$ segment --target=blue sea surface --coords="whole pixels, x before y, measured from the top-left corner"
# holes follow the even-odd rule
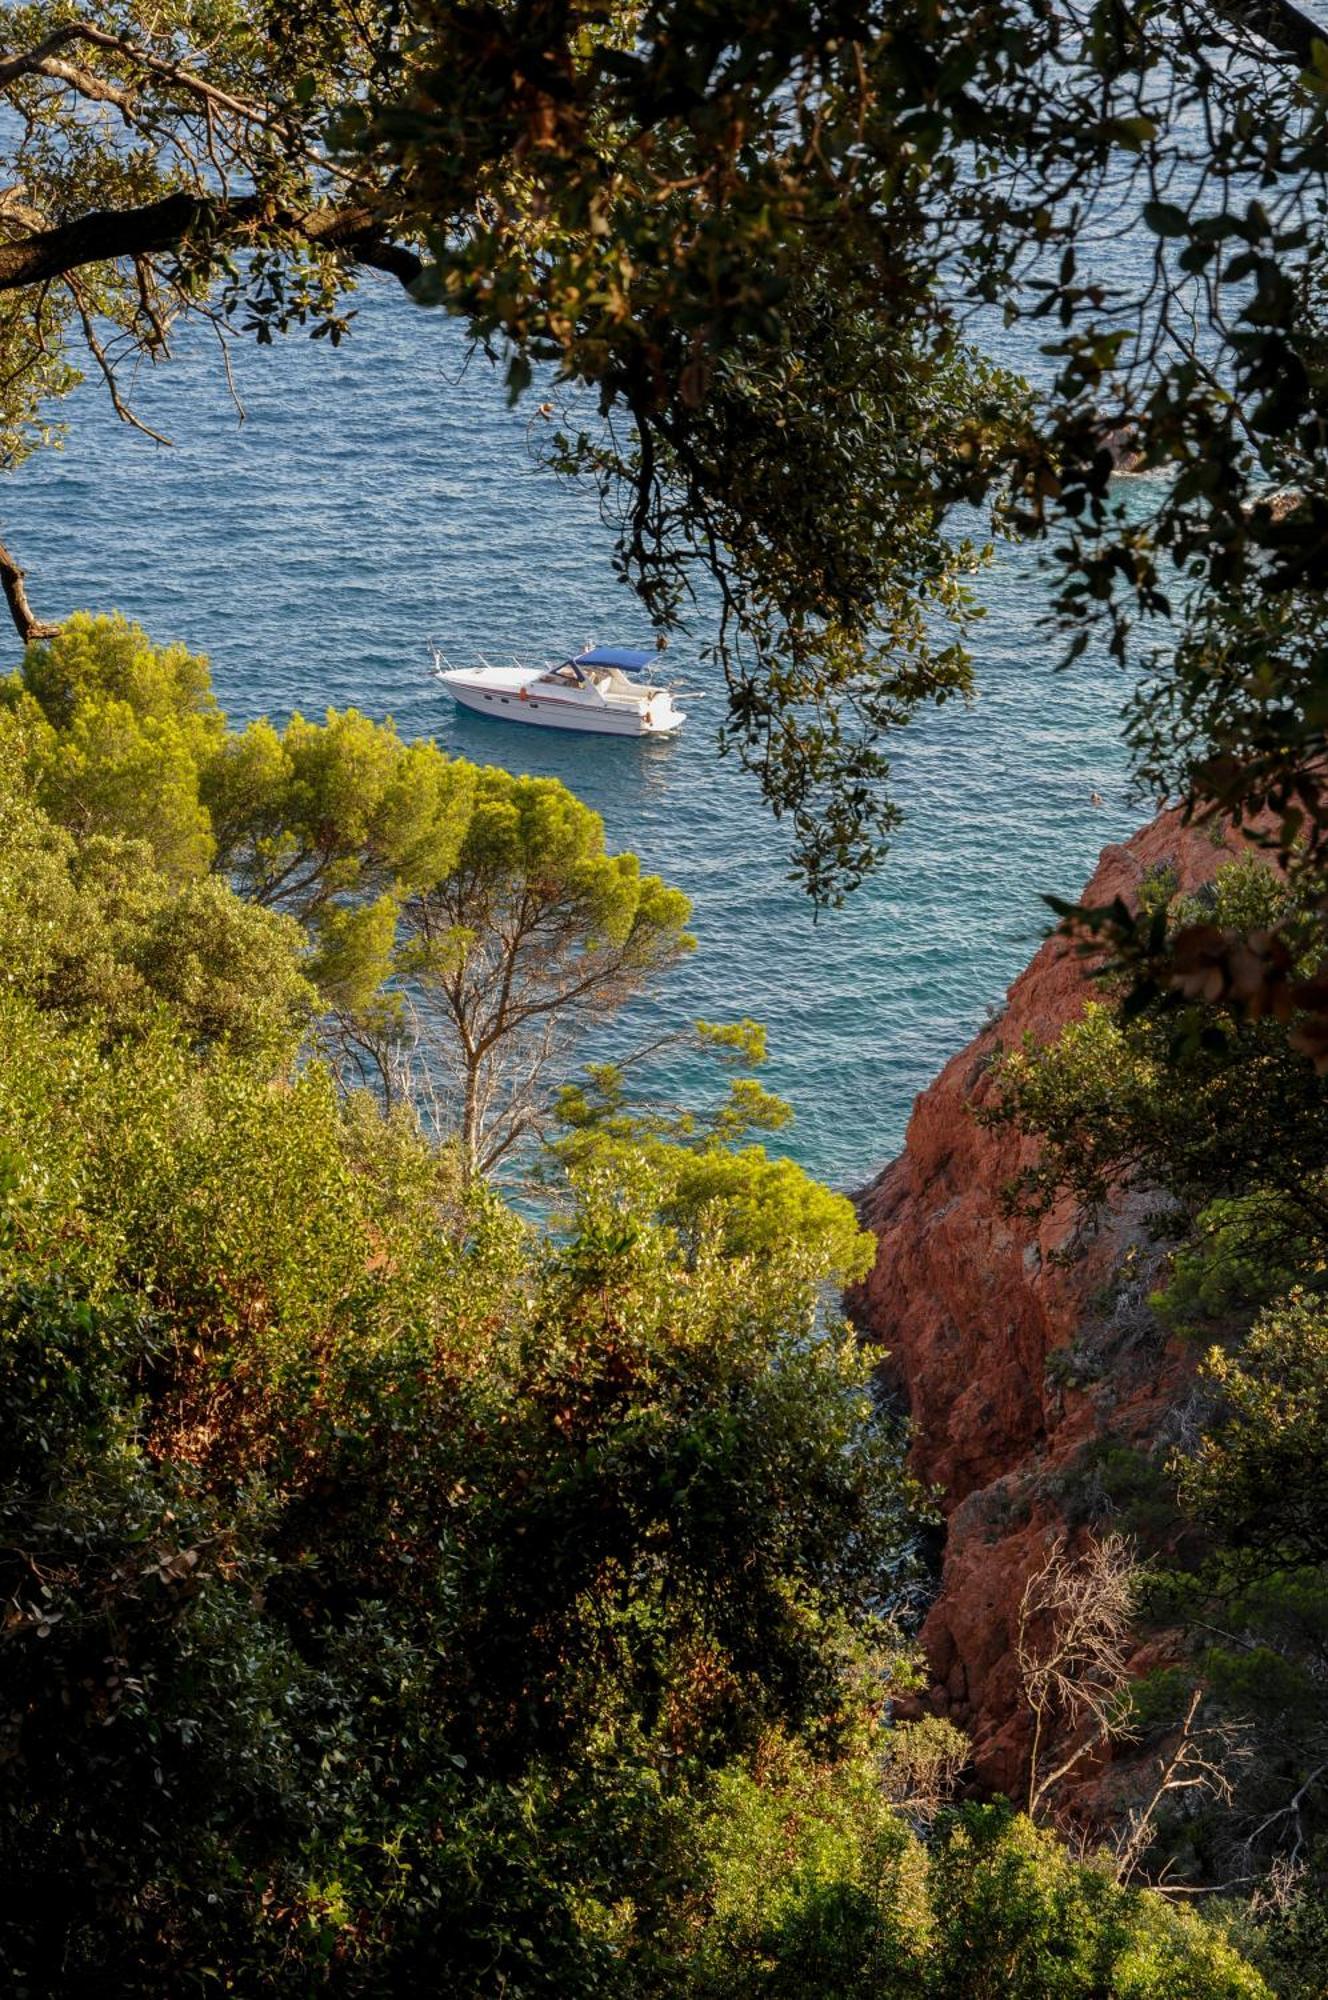
[[[92,383],[76,393],[67,448],[38,456],[8,482],[4,524],[41,616],[119,608],[161,641],[179,639],[210,657],[218,695],[234,719],[352,705],[476,760],[561,778],[603,815],[608,837],[691,895],[699,950],[630,1023],[633,1033],[693,1019],[759,1018],[769,1027],[768,1085],[792,1101],[797,1119],[781,1143],[805,1166],[838,1187],[856,1187],[900,1147],[913,1097],[971,1035],[1031,953],[1050,920],[1039,893],[1076,893],[1102,847],[1136,825],[1119,737],[1120,675],[1098,661],[1055,672],[1056,643],[1040,625],[1048,591],[1031,550],[1001,546],[981,587],[988,614],[976,637],[978,700],[929,712],[895,742],[895,790],[908,815],[884,869],[840,910],[815,914],[788,874],[787,839],[736,762],[715,751],[723,694],[676,644],[667,661],[691,685],[708,686],[679,740],[640,744],[527,729],[458,712],[430,677],[426,638],[438,634],[451,654],[544,655],[585,641],[651,644],[636,600],[612,575],[609,538],[592,496],[537,468],[529,445],[535,398],[508,410],[497,373],[467,352],[458,324],[374,286],[362,293],[353,337],[338,349],[298,338],[233,354],[245,422],[227,397],[215,346],[188,339],[174,361],[139,375],[134,405],[175,443],[167,450],[118,423]],[[661,1085],[683,1100],[713,1091],[709,1068],[678,1058]]]

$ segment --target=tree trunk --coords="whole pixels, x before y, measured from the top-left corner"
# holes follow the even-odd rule
[[[462,1173],[466,1185],[472,1183],[479,1174],[481,1136],[479,1100],[480,1066],[481,1058],[467,1053],[465,1061],[465,1081],[461,1128]]]

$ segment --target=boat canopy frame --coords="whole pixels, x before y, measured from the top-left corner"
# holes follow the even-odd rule
[[[578,670],[590,667],[616,668],[628,672],[640,671],[652,664],[657,657],[657,652],[617,646],[589,646],[564,662]]]

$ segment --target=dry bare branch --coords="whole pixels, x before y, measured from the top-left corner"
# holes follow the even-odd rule
[[[1234,1721],[1196,1726],[1206,1691],[1200,1686],[1193,1689],[1183,1721],[1169,1751],[1159,1760],[1157,1781],[1149,1799],[1129,1816],[1115,1843],[1116,1879],[1124,1886],[1135,1877],[1157,1833],[1158,1815],[1166,1799],[1193,1793],[1229,1804],[1234,1796],[1236,1768],[1251,1755],[1245,1730]],[[1167,1890],[1165,1879],[1154,1886]]]
[[[1313,1770],[1286,1804],[1267,1816],[1249,1836],[1245,1844],[1247,1852],[1252,1853],[1258,1844],[1275,1828],[1279,1829],[1279,1837],[1284,1837],[1287,1830],[1291,1835],[1291,1846],[1282,1853],[1283,1864],[1293,1869],[1299,1865],[1305,1844],[1305,1831],[1302,1813],[1306,1800],[1328,1773],[1328,1760]]]
[[[1141,1572],[1132,1542],[1114,1533],[1102,1538],[1090,1537],[1077,1555],[1069,1555],[1064,1537],[1058,1537],[1042,1567],[1029,1577],[1021,1600],[1015,1650],[1020,1682],[1034,1722],[1027,1799],[1027,1812],[1034,1817],[1054,1787],[1107,1740],[1129,1734],[1120,1702],[1131,1648],[1130,1627]],[[1052,1745],[1069,1746],[1052,1756]]]

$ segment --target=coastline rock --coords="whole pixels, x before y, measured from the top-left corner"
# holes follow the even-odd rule
[[[1127,421],[1113,425],[1104,425],[1098,433],[1098,443],[1109,455],[1113,472],[1119,475],[1131,475],[1144,470],[1147,463],[1147,454],[1143,446],[1137,425]]]
[[[1094,1515],[1094,1480],[1107,1451],[1158,1449],[1180,1420],[1197,1355],[1167,1335],[1147,1305],[1160,1260],[1145,1223],[1152,1201],[1136,1194],[1119,1202],[1089,1242],[1077,1239],[1081,1219],[1067,1201],[1035,1225],[1003,1214],[1001,1192],[1035,1150],[1010,1130],[984,1130],[970,1114],[989,1097],[991,1058],[1029,1034],[1045,1042],[1081,1012],[1090,991],[1086,961],[1064,939],[1051,938],[1010,987],[1006,1011],[987,1025],[915,1102],[903,1153],[858,1195],[860,1213],[879,1241],[874,1269],[848,1303],[865,1336],[884,1347],[883,1372],[907,1402],[913,1425],[912,1470],[925,1485],[937,1488],[946,1526],[941,1581],[921,1634],[931,1673],[927,1705],[970,1733],[976,1787],[1020,1797],[1027,1784],[1030,1732],[1012,1650],[1024,1586],[1061,1535],[1072,1545]],[[1172,867],[1184,892],[1210,879],[1228,852],[1170,810],[1125,843],[1104,849],[1083,901],[1135,900],[1141,878],[1161,866]],[[1061,1803],[1089,1820],[1110,1810],[1109,1758],[1077,1771]],[[1156,1638],[1131,1663],[1136,1673],[1158,1662]]]

